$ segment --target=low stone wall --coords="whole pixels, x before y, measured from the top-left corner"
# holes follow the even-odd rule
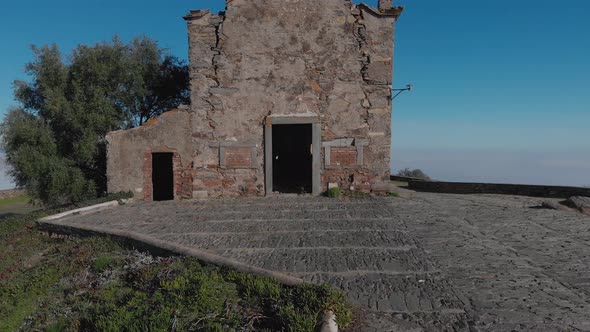
[[[422,181],[420,182],[427,181],[427,180],[421,178],[407,177],[403,176],[391,175],[390,178],[391,181],[407,182],[414,181]]]
[[[15,189],[11,189],[9,190],[0,190],[0,199],[10,198],[20,196],[25,194],[27,193],[23,190]]]
[[[575,187],[557,186],[533,185],[505,184],[479,183],[443,182],[417,181],[408,181],[409,189],[417,191],[442,193],[463,194],[495,194],[514,195],[549,198],[568,198],[574,196],[585,196],[590,197],[590,188]]]

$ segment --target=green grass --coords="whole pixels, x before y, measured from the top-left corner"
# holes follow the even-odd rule
[[[48,326],[46,332],[61,332],[66,331],[69,325],[68,321],[65,319],[59,319],[58,321],[49,325]]]
[[[31,197],[27,195],[21,195],[19,196],[13,197],[0,199],[0,207],[3,207],[15,204],[23,203],[27,203],[31,201]]]
[[[1,220],[11,215],[21,215],[25,214],[30,213],[38,209],[38,208],[29,203],[31,199],[29,195],[22,195],[15,197],[0,199],[0,220]]]
[[[399,193],[395,192],[389,192],[388,195],[390,197],[400,197]]]
[[[101,256],[97,257],[93,264],[93,269],[97,272],[101,273],[113,266],[113,262],[116,261],[114,257],[110,255],[104,255],[106,256]]]
[[[38,330],[57,331],[183,331],[188,330],[221,331],[260,330],[313,331],[320,311],[331,310],[336,313],[339,324],[344,327],[352,322],[351,308],[342,294],[327,286],[306,285],[295,287],[283,286],[273,279],[241,273],[231,269],[202,265],[193,258],[183,257],[155,257],[133,250],[107,237],[75,238],[53,238],[39,232],[34,223],[40,214],[31,214],[24,216],[12,217],[0,222],[0,331],[34,331]]]

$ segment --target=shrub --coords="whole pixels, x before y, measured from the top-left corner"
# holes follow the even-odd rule
[[[47,332],[61,332],[66,331],[69,325],[69,323],[63,318],[58,321],[54,323],[47,327]]]
[[[336,187],[337,188],[331,188],[326,192],[326,196],[332,198],[339,198],[342,194],[342,192],[340,188]]]
[[[266,322],[262,322],[258,328],[285,331],[314,331],[319,315],[324,311],[330,310],[335,313],[337,322],[341,328],[347,327],[352,321],[352,310],[343,293],[336,291],[326,284],[320,286],[311,284],[306,284],[294,287],[283,286],[273,279],[235,272],[229,272],[229,280],[236,284],[238,291],[251,301],[252,306],[262,308],[264,315],[269,318]]]
[[[104,272],[108,268],[113,264],[114,259],[111,255],[107,255],[105,256],[101,256],[97,258],[96,259],[93,264],[93,266],[94,270],[100,273]]]

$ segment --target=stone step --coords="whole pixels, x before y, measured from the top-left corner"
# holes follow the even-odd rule
[[[393,313],[429,313],[435,311],[444,311],[450,313],[460,313],[464,311],[464,304],[455,296],[449,283],[437,272],[432,273],[394,274],[389,274],[374,272],[367,272],[363,273],[338,274],[322,273],[311,273],[303,275],[294,274],[309,282],[320,284],[327,283],[346,292],[350,301],[354,304],[374,310]]]
[[[376,271],[393,274],[437,271],[423,256],[423,253],[417,249],[404,247],[400,248],[349,248],[343,247],[331,248],[325,247],[313,248],[307,247],[305,248],[270,248],[262,250],[258,249],[228,249],[210,250],[216,253],[256,267],[287,273],[305,273],[309,272],[320,273],[342,273]]]
[[[397,220],[378,218],[373,219],[365,218],[360,219],[338,220],[323,220],[319,222],[315,220],[250,220],[246,222],[242,221],[229,220],[225,221],[196,221],[172,220],[168,223],[154,223],[146,222],[130,226],[122,225],[119,227],[129,227],[136,231],[141,231],[150,234],[155,234],[170,233],[176,230],[181,229],[196,233],[205,232],[212,233],[219,232],[217,233],[231,232],[235,233],[282,232],[297,232],[303,231],[307,232],[320,231],[339,231],[343,232],[354,231],[396,231],[405,233],[406,226],[401,220]],[[333,234],[340,235],[338,232]]]
[[[318,197],[311,199],[303,199],[295,197],[290,199],[275,200],[271,198],[262,198],[251,200],[246,199],[240,200],[231,200],[215,199],[203,201],[199,200],[183,202],[182,209],[190,212],[204,211],[227,210],[237,212],[244,212],[264,210],[321,210],[325,211],[338,210],[370,209],[381,208],[393,202],[393,200],[388,198],[382,199],[378,198],[370,199],[354,199],[343,201],[339,199],[329,199]],[[157,210],[164,208],[178,208],[178,204],[173,201],[167,201],[163,202],[154,202],[148,203],[139,202],[136,204],[146,211]]]
[[[218,251],[228,249],[247,251],[251,249],[264,248],[271,250],[324,247],[349,247],[353,248],[374,247],[386,249],[402,247],[409,248],[414,247],[414,243],[405,233],[397,231],[280,231],[249,233],[242,232],[238,233],[194,233],[190,232],[180,234],[176,233],[164,233],[155,229],[152,233],[142,231],[148,235],[152,235],[160,239],[206,250],[211,249]]]
[[[203,212],[204,213],[192,212],[187,215],[179,211],[174,215],[180,218],[185,218],[189,216],[195,221],[220,220],[289,220],[297,219],[298,220],[314,220],[321,221],[326,220],[374,218],[395,218],[393,211],[386,209],[365,209],[343,210],[336,210],[332,211],[320,210],[292,209],[293,210],[270,209],[258,209],[254,211],[236,211],[228,207],[227,209]]]

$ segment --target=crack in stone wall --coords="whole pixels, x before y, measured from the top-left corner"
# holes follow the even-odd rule
[[[215,36],[216,38],[215,43],[214,54],[212,59],[212,63],[214,71],[214,76],[213,78],[219,88],[220,84],[218,78],[218,74],[219,66],[218,62],[221,55],[222,51],[220,47],[220,44],[222,29],[223,22],[225,18],[225,14],[226,13],[222,12],[217,15],[213,17],[212,22],[215,28]]]

